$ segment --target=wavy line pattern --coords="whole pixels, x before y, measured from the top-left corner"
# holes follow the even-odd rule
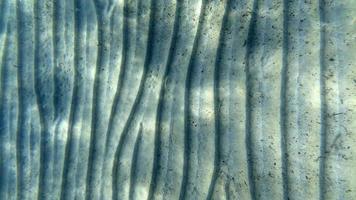
[[[112,0],[1,0],[0,5],[0,199],[33,200],[70,199],[158,199],[244,199],[356,199],[356,133],[356,63],[354,57],[356,50],[355,1],[310,0]]]

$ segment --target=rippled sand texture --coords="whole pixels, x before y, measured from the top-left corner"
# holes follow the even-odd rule
[[[292,199],[310,200],[319,199],[356,200],[356,0],[0,0],[0,200],[112,199],[203,200],[207,199],[236,200],[263,199],[267,200]]]

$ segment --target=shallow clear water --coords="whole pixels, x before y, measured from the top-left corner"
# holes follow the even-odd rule
[[[356,122],[356,65],[354,57],[356,50],[356,1],[352,0],[176,0],[0,0],[0,199],[163,199],[267,199],[356,199]]]

